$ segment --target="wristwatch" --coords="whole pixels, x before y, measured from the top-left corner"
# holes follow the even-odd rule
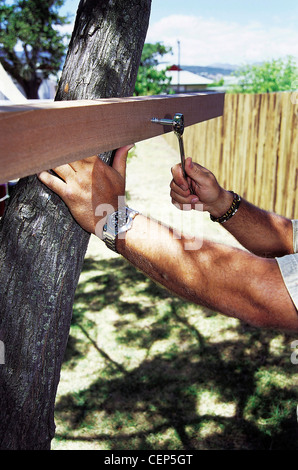
[[[116,242],[117,236],[126,232],[131,229],[134,217],[140,212],[134,210],[127,207],[123,207],[117,211],[107,216],[107,221],[103,228],[103,240],[108,248],[109,248],[115,252],[117,252],[116,246]]]

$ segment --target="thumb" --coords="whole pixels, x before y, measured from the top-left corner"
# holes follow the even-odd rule
[[[128,145],[123,147],[122,147],[117,150],[114,157],[113,162],[112,168],[118,172],[124,179],[126,175],[126,164],[128,152],[130,149],[134,147],[134,145]]]
[[[202,175],[201,165],[200,165],[196,163],[195,164],[193,163],[191,158],[190,157],[186,159],[185,164],[185,169],[187,176],[188,176],[193,180],[198,183]]]

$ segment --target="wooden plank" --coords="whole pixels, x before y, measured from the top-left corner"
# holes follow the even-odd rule
[[[42,103],[24,105],[0,106],[0,127],[1,131],[0,142],[0,183],[6,182],[13,179],[29,175],[64,164],[150,138],[172,130],[151,122],[152,117],[163,118],[173,118],[175,113],[183,113],[185,120],[185,126],[217,117],[223,114],[224,94],[204,94],[195,93],[184,95],[179,95],[101,99],[89,101],[85,100]]]

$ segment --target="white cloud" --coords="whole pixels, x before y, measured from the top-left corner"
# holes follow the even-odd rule
[[[174,56],[168,59],[172,62],[177,62],[177,40],[180,40],[181,48],[181,63],[187,65],[208,65],[212,63],[223,63],[240,64],[251,62],[257,62],[291,55],[298,58],[298,31],[293,28],[273,25],[267,28],[259,22],[252,22],[244,24],[222,21],[212,18],[207,19],[199,16],[177,15],[170,15],[149,26],[146,42],[156,42],[160,41],[173,48]]]

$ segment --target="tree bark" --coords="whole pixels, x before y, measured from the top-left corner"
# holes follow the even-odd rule
[[[89,239],[89,234],[79,227],[60,198],[40,183],[36,175],[20,180],[11,197],[0,223],[0,287],[1,291],[0,306],[0,340],[5,349],[5,364],[0,364],[0,449],[23,450],[50,449],[55,430],[54,417],[54,406],[61,368],[70,328],[73,300]],[[76,21],[56,99],[91,99],[132,95],[150,15],[151,0],[80,0]],[[107,162],[111,160],[111,152],[100,157]]]

